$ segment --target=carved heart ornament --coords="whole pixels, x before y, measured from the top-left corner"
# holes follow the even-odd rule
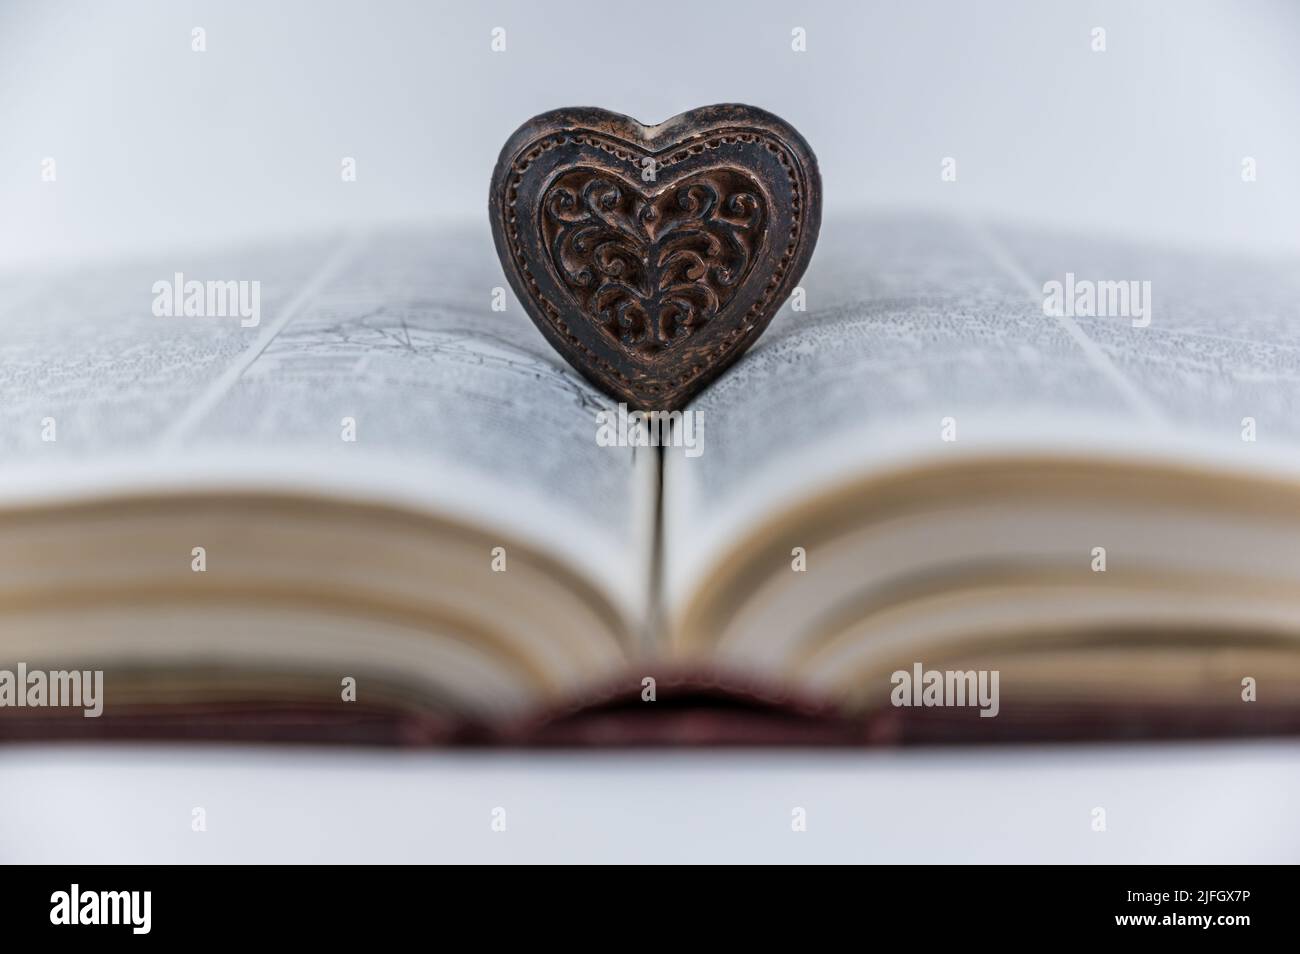
[[[489,205],[493,235],[506,276],[536,325],[561,355],[599,388],[640,410],[677,410],[733,362],[757,339],[792,291],[811,257],[820,225],[821,185],[815,157],[802,137],[784,121],[760,109],[736,104],[695,109],[653,127],[595,107],[546,112],[524,124],[505,144],[493,174]]]

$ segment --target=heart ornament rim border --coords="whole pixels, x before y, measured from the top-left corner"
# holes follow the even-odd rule
[[[493,239],[506,277],[531,320],[560,355],[598,389],[640,410],[678,410],[728,368],[760,337],[794,289],[813,254],[821,224],[822,181],[815,156],[803,137],[784,120],[760,108],[737,104],[722,104],[689,110],[659,124],[645,125],[630,117],[595,107],[573,107],[547,111],[525,122],[505,143],[491,178],[489,209]],[[789,243],[778,265],[766,267],[777,278],[739,319],[725,308],[712,321],[734,325],[708,355],[687,357],[687,367],[665,381],[641,365],[621,358],[612,346],[603,357],[568,326],[591,321],[571,297],[555,302],[546,297],[529,269],[546,263],[533,263],[524,250],[513,200],[528,168],[541,155],[558,145],[576,146],[599,140],[603,149],[633,169],[643,156],[659,159],[698,154],[705,144],[716,144],[723,137],[764,143],[780,160],[789,177],[795,210]],[[756,170],[742,163],[732,166],[754,176]],[[560,172],[577,166],[560,165]]]

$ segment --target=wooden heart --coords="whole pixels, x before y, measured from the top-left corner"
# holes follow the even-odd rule
[[[693,110],[653,127],[602,109],[574,108],[545,113],[524,124],[505,144],[493,175],[489,206],[495,243],[508,279],[538,328],[564,357],[599,388],[641,410],[679,409],[755,342],[792,291],[812,254],[820,224],[821,186],[815,157],[798,132],[774,115],[746,105],[720,105]]]

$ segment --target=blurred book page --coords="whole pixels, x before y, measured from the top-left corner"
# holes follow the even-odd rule
[[[191,258],[0,282],[0,491],[9,501],[112,491],[239,486],[332,492],[439,510],[524,538],[597,576],[636,606],[644,596],[657,463],[652,452],[596,445],[595,412],[611,404],[563,363],[539,334],[504,285],[488,236],[469,231],[391,232],[349,241],[300,243]],[[176,272],[186,281],[257,281],[260,314],[203,315],[156,314],[155,282],[172,283]]]
[[[1300,272],[1290,262],[1258,262],[981,226],[972,222],[912,216],[828,220],[805,278],[806,312],[786,304],[756,347],[690,406],[703,417],[704,451],[694,459],[674,452],[666,455],[664,500],[667,580],[670,599],[688,590],[720,548],[766,514],[850,475],[972,455],[1017,451],[1167,456],[1209,467],[1296,473],[1300,440]],[[1130,282],[1127,314],[1045,314],[1045,287],[1054,280],[1083,298],[1085,283]]]

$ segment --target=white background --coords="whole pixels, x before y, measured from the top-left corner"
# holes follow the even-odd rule
[[[532,114],[565,105],[599,105],[654,123],[695,106],[734,100],[764,107],[790,120],[813,145],[823,169],[827,216],[877,204],[965,209],[1054,226],[1273,250],[1300,247],[1300,5],[1293,2],[1056,2],[815,2],[493,3],[324,0],[91,2],[0,0],[0,265],[150,251],[354,223],[455,218],[486,224],[486,195],[491,168],[506,137]],[[1239,177],[1243,155],[1257,159],[1259,180],[1247,186]],[[942,157],[957,158],[958,182],[940,182]],[[40,182],[40,162],[56,158],[58,184]],[[358,181],[340,182],[343,156],[357,159]],[[490,30],[505,27],[507,52],[490,51]],[[807,53],[791,51],[791,29],[807,30]],[[1091,30],[1106,28],[1107,52],[1091,52]],[[207,52],[191,52],[191,30],[206,29]]]

